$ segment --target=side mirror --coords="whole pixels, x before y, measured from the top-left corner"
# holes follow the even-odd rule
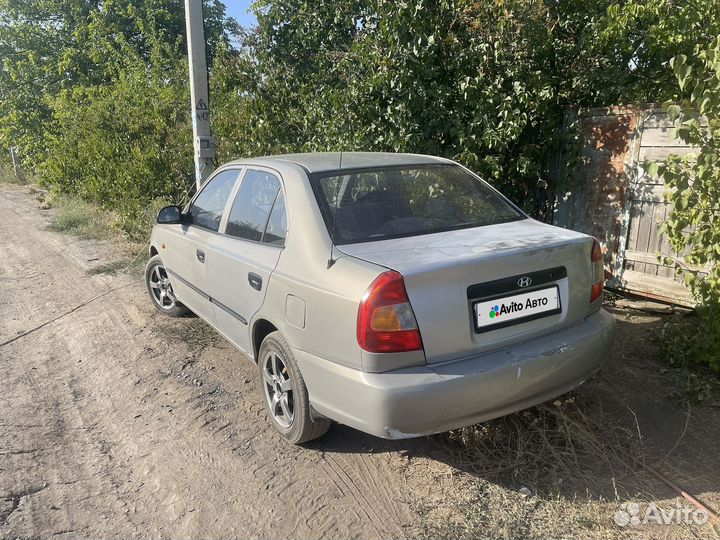
[[[179,207],[174,205],[172,206],[167,206],[161,209],[158,214],[157,219],[157,224],[177,224],[181,223],[182,219],[181,211]]]

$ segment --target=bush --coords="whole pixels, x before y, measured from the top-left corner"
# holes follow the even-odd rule
[[[678,101],[664,104],[669,116],[675,122],[674,135],[684,143],[697,148],[697,151],[681,156],[672,155],[665,161],[650,165],[650,174],[658,173],[666,184],[666,199],[672,206],[670,213],[660,229],[667,235],[675,252],[684,255],[666,258],[665,263],[673,263],[678,274],[682,274],[699,302],[697,310],[700,319],[697,327],[681,334],[685,354],[695,363],[707,365],[720,372],[720,207],[718,201],[720,190],[720,37],[716,37],[710,45],[697,47],[693,56],[679,55],[670,61],[681,91]]]
[[[106,239],[111,237],[113,229],[113,216],[102,210],[95,205],[83,200],[76,196],[69,196],[65,195],[56,197],[51,201],[56,210],[49,228],[54,231],[72,234],[87,238]]]
[[[577,132],[561,129],[567,106],[599,106],[668,98],[673,90],[672,74],[663,66],[671,56],[691,55],[693,46],[720,32],[720,3],[702,0],[695,5],[669,0],[600,0],[596,2],[515,0],[360,1],[257,0],[254,5],[259,27],[228,37],[236,29],[219,0],[204,1],[214,131],[219,147],[219,159],[292,151],[343,150],[407,151],[453,157],[486,177],[537,218],[550,219],[554,189],[572,169],[557,162],[558,151],[570,147]],[[194,185],[184,20],[181,0],[115,0],[111,2],[38,0],[0,2],[0,97],[0,149],[17,143],[29,172],[40,172],[41,180],[56,192],[76,194],[118,212],[120,226],[130,235],[142,234],[146,206],[157,197],[177,200]]]
[[[73,194],[102,205],[118,214],[118,226],[131,236],[145,233],[147,204],[159,197],[180,201],[186,189],[195,187],[185,37],[185,17],[181,0],[121,0],[106,2],[35,0],[31,2],[0,2],[0,50],[3,60],[0,69],[0,150],[12,144],[19,147],[28,172],[37,172],[40,181],[57,193]],[[210,60],[234,25],[225,16],[225,6],[217,0],[204,1],[206,35]]]
[[[180,200],[187,187],[193,185],[193,166],[191,148],[188,142],[192,140],[187,104],[189,97],[184,82],[186,71],[178,61],[175,71],[161,80],[161,74],[147,73],[136,64],[123,68],[114,82],[100,86],[80,87],[61,92],[54,100],[55,122],[53,130],[48,136],[47,158],[40,168],[43,182],[57,192],[75,194],[118,212],[120,227],[131,235],[138,234],[148,203],[159,197]]]

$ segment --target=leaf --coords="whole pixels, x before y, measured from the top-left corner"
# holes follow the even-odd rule
[[[675,121],[679,116],[681,112],[681,107],[676,104],[672,104],[667,106],[667,112],[668,116],[671,121]]]
[[[659,176],[658,175],[659,163],[656,161],[652,161],[650,162],[646,162],[645,166],[645,170],[648,176],[653,177]]]

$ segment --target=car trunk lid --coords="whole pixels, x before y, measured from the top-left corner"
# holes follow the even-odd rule
[[[422,337],[427,363],[433,363],[462,358],[501,348],[572,325],[587,316],[592,277],[591,262],[592,237],[531,220],[526,219],[502,224],[339,246],[342,252],[401,273]],[[490,322],[488,309],[498,308],[499,317]],[[534,307],[530,304],[541,303],[544,296],[550,302],[544,307]],[[474,309],[477,302],[481,308],[479,316]],[[557,308],[551,305],[557,296]]]

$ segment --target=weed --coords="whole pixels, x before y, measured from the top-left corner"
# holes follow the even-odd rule
[[[502,538],[506,539],[525,538],[618,538],[612,519],[613,511],[617,505],[607,500],[589,500],[568,502],[560,497],[541,497],[516,491],[510,491],[501,486],[480,478],[460,480],[460,485],[455,486],[450,497],[458,512],[456,519],[428,520],[432,525],[420,532],[420,536],[429,539],[443,538],[454,539]],[[418,508],[426,514],[429,509]]]
[[[72,234],[85,238],[108,239],[112,237],[114,232],[113,221],[113,216],[90,203],[76,197],[60,196],[53,200],[53,204],[57,209],[49,228],[54,231]]]
[[[702,318],[691,316],[675,316],[665,321],[652,337],[662,351],[661,357],[671,366],[679,369],[681,374],[680,389],[674,394],[678,399],[692,403],[700,403],[712,400],[717,396],[720,385],[717,368],[719,364],[716,357],[717,351],[714,345],[708,345],[714,338],[708,335],[709,330],[705,322]]]
[[[13,169],[12,165],[0,163],[0,184],[12,184],[23,185],[27,183],[27,179],[18,178]]]
[[[455,456],[456,462],[473,473],[515,488],[528,484],[551,486],[550,491],[568,489],[569,483],[575,483],[575,488],[582,489],[588,485],[597,485],[597,468],[617,468],[619,464],[626,464],[629,471],[634,464],[627,463],[626,453],[618,448],[631,448],[638,445],[637,436],[630,430],[609,422],[600,410],[591,411],[594,405],[584,401],[581,394],[575,393],[564,396],[550,405],[542,405],[488,422],[454,431],[438,437],[441,443]]]
[[[207,347],[219,344],[222,340],[217,332],[201,319],[191,315],[177,320],[160,319],[158,322],[158,329],[168,342],[179,341],[183,341],[191,352],[198,352]]]
[[[148,259],[146,250],[142,250],[145,256],[140,255],[133,258],[126,258],[103,264],[91,268],[86,272],[90,275],[108,274],[113,275],[125,272],[134,272],[144,267]]]
[[[122,231],[128,239],[133,240],[143,239],[149,237],[151,230],[156,221],[157,212],[163,207],[173,203],[166,199],[156,199],[146,205],[138,204],[129,206],[120,210],[117,223],[118,229]]]
[[[618,537],[612,519],[619,498],[644,496],[645,490],[639,491],[635,472],[644,458],[644,450],[636,432],[621,425],[603,412],[599,401],[592,401],[576,391],[555,401],[488,422],[433,437],[440,450],[455,467],[470,474],[451,479],[451,487],[442,493],[443,500],[458,510],[454,520],[432,515],[432,504],[421,510],[430,515],[428,528],[420,533],[427,538],[477,538]],[[633,487],[623,486],[627,480]]]

